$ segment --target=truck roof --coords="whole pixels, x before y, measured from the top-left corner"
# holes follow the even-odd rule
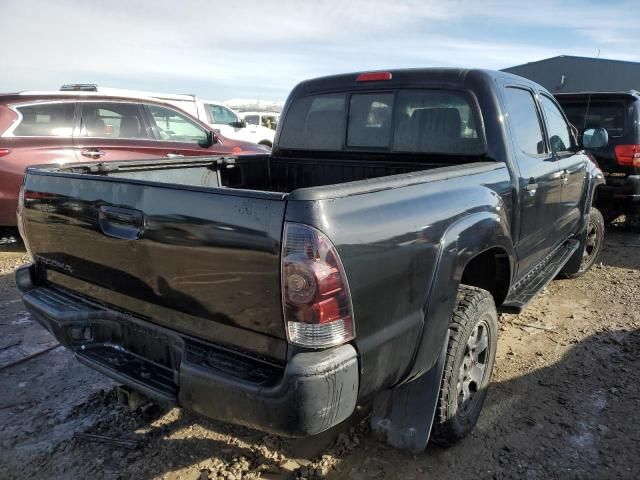
[[[371,72],[359,72],[320,77],[302,82],[295,87],[292,93],[298,95],[311,94],[315,92],[348,89],[358,86],[366,86],[370,87],[373,81],[359,81],[355,80],[359,75],[373,73],[389,73],[391,79],[374,82],[382,88],[389,82],[389,86],[418,86],[463,87],[470,76],[477,78],[482,82],[491,83],[496,79],[511,79],[515,82],[534,86],[538,89],[545,90],[543,87],[523,77],[499,71],[480,69],[448,68],[414,68],[412,69],[396,69]]]

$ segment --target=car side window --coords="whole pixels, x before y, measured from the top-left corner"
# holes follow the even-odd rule
[[[270,115],[263,115],[262,118],[262,125],[267,128],[274,130],[276,130],[277,126],[277,122],[278,120],[276,116]]]
[[[566,152],[571,150],[571,139],[569,131],[569,126],[565,120],[564,115],[553,101],[545,95],[540,95],[540,102],[546,118],[551,150],[554,154]]]
[[[81,112],[80,135],[82,137],[126,139],[150,139],[152,138],[149,132],[145,127],[143,116],[143,111],[141,105],[133,103],[115,102],[87,102],[81,104]]]
[[[545,152],[544,142],[540,120],[533,95],[530,91],[522,88],[512,87],[505,88],[505,100],[508,120],[515,137],[517,144],[522,152],[534,156],[539,155]]]
[[[49,103],[23,106],[15,108],[19,113],[21,118],[19,123],[13,132],[13,136],[36,136],[59,137],[71,137],[73,128],[75,103],[71,102],[65,103]]]
[[[244,119],[247,125],[255,125],[255,126],[259,125],[260,121],[260,117],[257,115],[245,115]]]
[[[172,109],[167,108],[154,105],[147,105],[153,122],[152,128],[160,140],[180,142],[197,143],[202,142],[207,140],[207,134],[206,130],[194,121]]]
[[[212,119],[212,123],[218,124],[229,125],[239,121],[236,115],[230,110],[222,106],[210,104],[209,107]]]

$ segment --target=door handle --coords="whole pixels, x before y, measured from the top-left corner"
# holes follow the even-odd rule
[[[106,153],[107,152],[101,150],[95,149],[86,149],[81,151],[81,154],[86,157],[91,158],[98,158],[105,155]]]
[[[99,210],[99,221],[100,227],[103,233],[110,237],[128,240],[134,240],[138,239],[142,231],[144,224],[144,214],[140,211],[131,209],[102,205]]]
[[[566,170],[564,170],[561,175],[560,177],[561,181],[561,184],[564,185],[568,183],[569,179],[568,171]]]
[[[168,158],[179,158],[184,157],[184,154],[176,153],[169,153],[165,156]]]

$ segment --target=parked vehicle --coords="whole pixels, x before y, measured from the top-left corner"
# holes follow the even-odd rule
[[[271,132],[265,132],[265,135],[269,133],[275,137],[275,132],[279,119],[280,114],[276,112],[262,112],[249,111],[238,113],[247,125],[247,128],[257,128],[270,130]],[[271,138],[271,143],[273,143],[273,138]]]
[[[266,128],[257,128],[244,122],[241,116],[231,108],[219,102],[202,99],[192,94],[173,94],[104,87],[99,87],[93,84],[71,84],[61,86],[64,91],[92,91],[109,94],[142,98],[150,98],[170,104],[183,110],[206,124],[216,132],[228,138],[243,141],[264,145],[271,148],[275,132]]]
[[[213,134],[207,125],[185,114],[174,107],[157,101],[79,92],[26,93],[18,94],[0,94],[0,226],[15,226],[18,194],[26,166],[37,164],[62,164],[90,159],[107,161],[166,157],[171,158],[265,152],[265,148],[249,143],[232,140]]]
[[[372,429],[392,445],[418,451],[431,439],[447,446],[467,435],[476,423],[486,395],[496,352],[498,311],[519,312],[555,275],[580,276],[593,264],[601,248],[604,230],[601,215],[592,205],[594,188],[604,182],[601,172],[581,150],[557,102],[545,89],[523,78],[499,72],[452,69],[417,69],[341,75],[307,81],[295,88],[286,103],[272,154],[176,163],[170,160],[126,162],[102,166],[95,163],[28,169],[18,218],[34,263],[17,270],[16,281],[28,311],[83,362],[161,402],[175,403],[212,417],[283,435],[302,436],[317,434],[349,418],[359,405],[373,404]],[[591,148],[603,145],[606,133],[596,129],[583,135]]]
[[[589,150],[604,172],[606,184],[598,189],[596,205],[601,209],[607,220],[611,221],[624,214],[628,225],[633,228],[640,228],[640,94],[634,90],[629,92],[590,92],[556,95],[569,120],[580,132],[585,129],[604,128],[608,133],[608,145]]]

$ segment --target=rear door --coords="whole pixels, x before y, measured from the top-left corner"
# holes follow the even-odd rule
[[[552,98],[543,93],[539,97],[546,121],[547,134],[551,152],[562,169],[561,181],[562,187],[560,209],[560,220],[558,231],[565,239],[573,234],[581,216],[580,203],[583,197],[586,179],[587,156],[576,151],[575,144],[570,128],[561,109]]]
[[[167,156],[166,145],[157,141],[151,128],[147,121],[144,109],[141,104],[132,102],[100,101],[78,101],[76,114],[79,119],[74,136],[74,148],[80,161],[89,161],[93,160],[108,161],[154,158]]]
[[[547,149],[544,135],[542,117],[535,100],[533,90],[519,86],[507,86],[504,90],[505,107],[513,145],[513,149],[519,170],[521,223],[519,237],[516,249],[519,258],[518,273],[523,274],[543,260],[559,243],[560,237],[557,232],[560,213],[562,167]]]
[[[73,147],[72,134],[74,118],[75,101],[41,101],[9,106],[14,111],[8,113],[12,119],[18,117],[4,132],[0,132],[0,147],[3,151],[0,157],[0,226],[13,226],[16,222],[15,215],[19,190],[22,183],[25,169],[31,165],[58,163],[63,164],[77,161]]]

